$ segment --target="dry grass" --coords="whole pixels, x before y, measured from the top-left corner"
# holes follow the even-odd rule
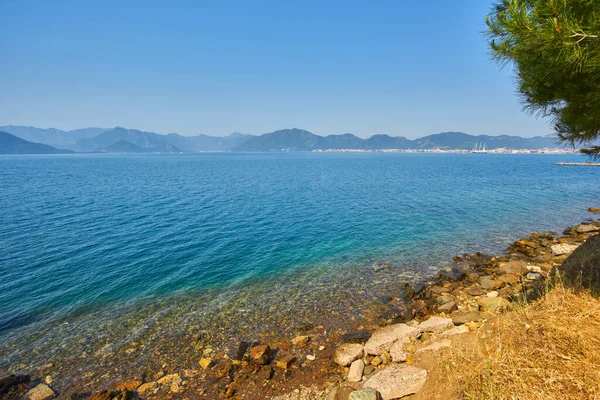
[[[446,378],[454,384],[459,383],[463,399],[509,400],[600,399],[600,300],[585,292],[577,292],[557,285],[543,299],[496,318],[483,325],[476,334],[467,336],[455,348],[446,364],[449,374]]]

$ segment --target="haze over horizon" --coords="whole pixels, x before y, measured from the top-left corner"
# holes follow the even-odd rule
[[[511,67],[501,70],[487,58],[484,18],[492,2],[405,4],[383,1],[374,6],[366,2],[290,3],[263,1],[253,4],[222,2],[207,5],[183,1],[168,7],[156,2],[104,3],[12,1],[0,4],[0,38],[6,61],[0,65],[0,84],[6,96],[0,97],[0,125],[21,125],[68,130],[89,127],[123,127],[166,134],[174,132],[187,136],[202,134],[224,136],[237,132],[259,134],[296,127],[321,135],[352,133],[362,138],[381,133],[413,139],[431,134],[448,131],[493,135],[544,136],[552,132],[549,122],[525,114],[514,91]]]

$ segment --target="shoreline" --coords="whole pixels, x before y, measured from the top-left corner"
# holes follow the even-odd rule
[[[143,398],[217,398],[223,397],[267,399],[303,387],[312,387],[309,398],[323,398],[342,383],[346,371],[332,362],[337,348],[343,342],[364,343],[369,336],[380,327],[392,324],[424,320],[433,314],[452,315],[467,311],[495,312],[509,307],[504,301],[511,303],[524,293],[529,300],[535,297],[549,270],[566,258],[567,254],[554,254],[552,245],[561,245],[563,249],[572,251],[575,246],[591,235],[592,231],[580,232],[571,226],[560,238],[545,234],[533,234],[528,238],[516,240],[506,254],[493,257],[479,253],[454,257],[455,267],[450,271],[442,271],[420,287],[414,288],[399,282],[397,293],[384,293],[379,304],[364,304],[363,317],[349,320],[343,329],[328,329],[318,324],[323,321],[311,321],[299,329],[293,339],[288,336],[273,337],[265,333],[258,341],[244,342],[243,334],[236,349],[217,349],[211,344],[210,337],[196,336],[192,352],[183,363],[177,360],[177,354],[166,355],[174,362],[151,366],[153,358],[165,359],[164,354],[147,354],[146,373],[131,376],[124,370],[112,374],[102,370],[102,364],[95,367],[97,374],[83,376],[76,382],[60,382],[61,371],[51,362],[31,373],[29,387],[35,382],[41,382],[58,393],[60,398],[76,394],[75,398],[87,398],[98,390],[109,390],[117,396],[120,390],[128,396],[139,396]],[[266,345],[270,347],[260,357],[267,355],[268,363],[257,363],[250,349]],[[2,376],[8,373],[24,374],[23,369],[12,365],[10,371],[2,372]],[[481,278],[492,276],[498,278],[495,272],[507,267],[510,273],[504,273],[497,279]],[[120,357],[108,349],[105,358]],[[374,268],[386,269],[385,263],[375,263]],[[533,264],[537,269],[528,270],[526,264]],[[497,292],[495,297],[487,297],[490,292]],[[484,294],[489,300],[479,300]],[[519,277],[515,272],[526,272]],[[482,289],[469,291],[474,286]],[[514,290],[519,284],[522,290]]]

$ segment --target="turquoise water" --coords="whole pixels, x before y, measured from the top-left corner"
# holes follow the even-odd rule
[[[600,169],[554,166],[555,161],[584,161],[583,156],[517,155],[336,153],[330,154],[296,153],[250,154],[223,153],[183,155],[122,155],[0,156],[0,338],[4,335],[4,358],[28,351],[18,344],[67,334],[57,327],[67,321],[91,330],[138,309],[141,324],[159,320],[175,302],[179,309],[173,321],[189,320],[192,313],[200,324],[209,314],[223,312],[222,303],[236,304],[236,313],[251,312],[252,306],[273,311],[275,305],[288,312],[313,301],[311,297],[332,295],[332,288],[373,288],[386,280],[368,276],[372,262],[387,261],[396,275],[409,279],[429,274],[448,264],[452,256],[469,251],[496,251],[521,235],[534,231],[558,230],[590,217],[586,207],[600,206]],[[282,297],[292,299],[288,309],[281,303]]]

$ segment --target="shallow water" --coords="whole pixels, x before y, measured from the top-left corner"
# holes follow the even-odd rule
[[[191,344],[199,339],[225,344],[233,337],[251,338],[275,329],[282,335],[326,318],[333,325],[362,316],[365,305],[405,283],[419,280],[451,264],[451,256],[472,251],[497,251],[520,236],[535,231],[558,230],[590,217],[587,207],[600,205],[600,168],[556,167],[555,161],[585,161],[581,156],[519,155],[334,153],[330,154],[296,153],[251,154],[224,153],[179,155],[118,155],[0,156],[0,368],[15,369],[15,363],[33,366],[56,359],[107,359],[122,351],[131,363],[144,364],[160,347],[167,360],[179,357],[164,344],[173,339]],[[386,260],[391,268],[374,272],[370,264]]]

